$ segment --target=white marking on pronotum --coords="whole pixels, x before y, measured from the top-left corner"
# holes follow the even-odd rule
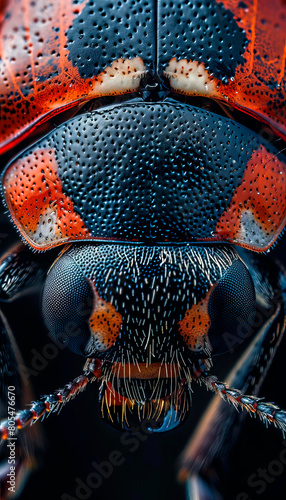
[[[62,238],[62,234],[58,227],[56,210],[52,207],[48,207],[44,213],[40,214],[39,220],[36,231],[27,231],[28,235],[33,241],[39,245],[48,243]]]
[[[247,210],[241,214],[240,223],[240,233],[239,235],[242,241],[245,241],[251,243],[260,248],[262,248],[268,245],[271,238],[258,224],[252,212]]]

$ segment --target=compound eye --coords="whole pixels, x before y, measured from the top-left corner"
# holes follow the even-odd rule
[[[221,354],[235,348],[251,335],[256,308],[255,294],[253,282],[249,272],[246,266],[241,261],[237,260],[233,264],[220,280],[210,297],[209,304],[209,314],[211,321],[208,337],[213,349],[214,354]]]
[[[85,349],[91,338],[90,330],[88,320],[92,312],[93,296],[92,290],[88,281],[72,258],[66,255],[62,255],[51,269],[47,277],[43,291],[42,304],[42,308],[44,320],[47,327],[56,344],[62,347],[66,346],[72,351],[77,354],[85,355]]]

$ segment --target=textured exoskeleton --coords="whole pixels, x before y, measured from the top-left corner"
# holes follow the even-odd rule
[[[234,442],[241,419],[234,410],[244,410],[285,431],[286,412],[257,395],[285,331],[285,271],[282,265],[264,255],[282,234],[286,219],[285,93],[286,9],[281,0],[222,0],[156,0],[66,0],[9,0],[1,4],[0,152],[2,156],[2,198],[15,228],[24,241],[4,250],[0,263],[1,345],[0,383],[3,499],[20,490],[29,471],[33,468],[44,438],[34,427],[20,432],[12,465],[9,458],[18,430],[58,409],[84,389],[89,382],[99,382],[92,403],[100,409],[102,420],[125,437],[178,431],[179,424],[187,425],[192,413],[191,391],[200,383],[217,394],[205,413],[202,409],[196,428],[180,459],[179,480],[186,481],[188,499],[214,499],[226,494],[224,485],[216,481],[227,445]],[[22,320],[13,317],[33,290],[40,300],[41,327],[48,335],[50,344],[44,344],[46,360],[70,352],[85,358],[84,373],[60,389],[22,409],[31,398],[32,372],[21,358],[21,333],[29,330]],[[224,382],[219,382],[216,373],[227,358],[231,369]],[[94,483],[87,478],[84,494],[93,496]],[[76,490],[76,494],[59,493],[64,500],[85,495]],[[30,302],[31,319],[38,313],[38,304]],[[246,500],[248,493],[240,492],[237,497]],[[103,469],[97,467],[97,476],[104,477]]]

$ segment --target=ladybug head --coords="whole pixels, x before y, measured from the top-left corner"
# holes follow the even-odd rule
[[[62,254],[48,273],[43,294],[43,313],[46,324],[56,342],[65,343],[73,352],[101,361],[101,401],[103,418],[117,428],[132,430],[148,416],[149,426],[154,430],[160,431],[172,428],[186,419],[190,409],[190,391],[192,381],[197,379],[203,365],[208,368],[212,354],[228,351],[228,335],[234,335],[242,324],[250,330],[255,309],[255,296],[252,280],[246,267],[231,246],[161,245],[150,246],[135,244],[82,244],[71,248]]]

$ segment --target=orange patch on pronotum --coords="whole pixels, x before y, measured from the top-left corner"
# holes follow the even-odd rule
[[[18,160],[9,167],[4,176],[3,183],[6,201],[10,212],[14,221],[21,233],[33,247],[42,250],[70,240],[88,238],[90,234],[83,221],[74,209],[71,199],[63,193],[62,185],[58,175],[58,165],[53,148],[42,149],[36,149]]]
[[[240,185],[235,191],[233,197],[229,206],[221,216],[217,224],[215,233],[225,240],[237,242],[247,247],[255,246],[259,250],[266,250],[280,234],[286,222],[286,165],[278,160],[277,156],[267,151],[265,147],[261,145],[259,149],[254,151],[250,159],[247,164],[243,178]],[[251,237],[257,241],[253,246],[252,244]]]

